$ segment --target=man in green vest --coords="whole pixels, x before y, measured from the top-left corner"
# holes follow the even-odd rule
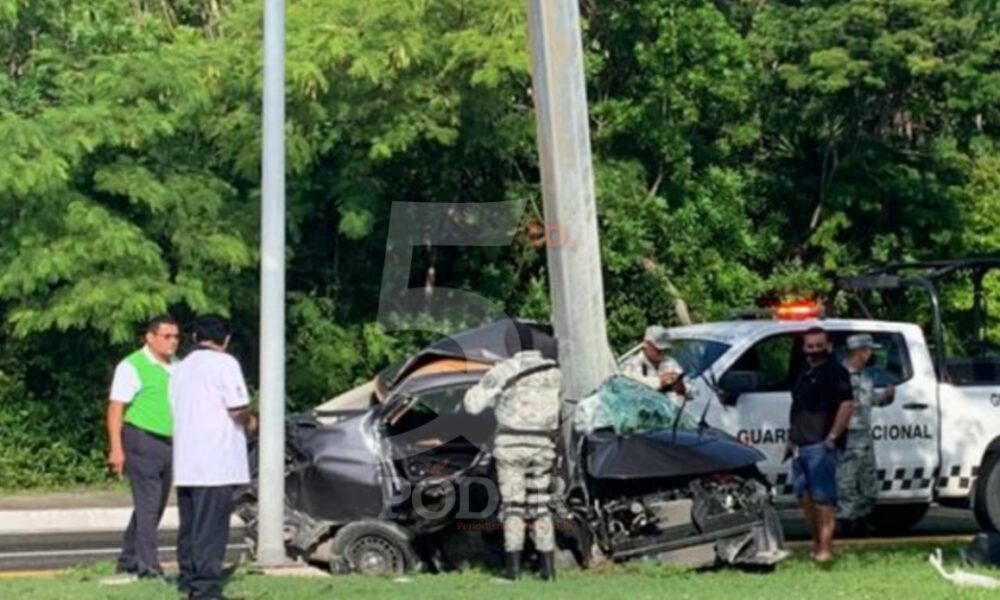
[[[125,475],[130,483],[134,510],[125,534],[117,568],[119,573],[134,575],[140,578],[162,576],[157,550],[157,529],[169,496],[172,472],[172,418],[168,394],[169,380],[180,337],[179,325],[170,316],[159,316],[150,321],[145,334],[145,346],[125,358],[116,367],[108,403],[107,424],[109,443],[108,465],[117,476]]]

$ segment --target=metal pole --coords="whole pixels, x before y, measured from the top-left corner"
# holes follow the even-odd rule
[[[535,103],[548,248],[547,256],[554,329],[559,342],[559,358],[564,384],[563,394],[569,410],[615,371],[614,361],[607,339],[605,309],[595,202],[579,8],[577,0],[528,0],[529,23],[533,62],[533,95]]]
[[[284,68],[284,0],[265,0],[264,25],[264,57],[262,178],[260,359],[260,392],[259,500],[257,561],[263,566],[275,566],[285,562],[284,530],[285,362],[285,163],[284,130],[285,115]]]

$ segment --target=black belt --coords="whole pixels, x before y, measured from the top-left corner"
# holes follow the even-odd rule
[[[140,433],[147,435],[167,444],[172,446],[172,439],[170,436],[166,436],[149,431],[136,426],[130,423],[125,423],[124,426],[132,429]]]

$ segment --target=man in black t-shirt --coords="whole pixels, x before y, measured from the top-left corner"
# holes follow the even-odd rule
[[[795,455],[793,463],[793,478],[795,489],[808,523],[813,543],[812,557],[818,562],[826,562],[832,558],[832,545],[837,504],[837,462],[846,442],[846,432],[854,405],[850,375],[844,367],[830,357],[829,339],[825,331],[814,327],[805,333],[802,347],[808,362],[793,387],[790,415],[789,452]]]

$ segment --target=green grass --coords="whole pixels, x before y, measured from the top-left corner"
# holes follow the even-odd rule
[[[938,576],[925,561],[931,546],[911,546],[846,550],[832,567],[821,568],[798,556],[783,562],[773,573],[748,573],[731,570],[697,573],[645,563],[636,563],[583,572],[562,572],[558,581],[550,585],[530,578],[517,584],[496,583],[492,574],[478,572],[442,575],[415,575],[406,582],[360,578],[356,576],[332,578],[273,578],[245,573],[236,574],[226,593],[252,600],[313,600],[351,597],[404,599],[413,598],[568,598],[574,600],[616,598],[634,600],[643,598],[771,600],[800,599],[911,599],[999,598],[1000,591],[959,589]],[[140,583],[118,588],[101,587],[98,582],[111,567],[103,565],[74,571],[52,578],[29,578],[0,581],[0,598],[22,600],[104,599],[175,600],[178,593],[162,584]],[[954,568],[961,545],[945,546],[946,566]]]
[[[50,494],[77,493],[85,494],[90,493],[117,492],[128,493],[130,489],[127,480],[110,477],[102,482],[86,484],[69,484],[33,487],[34,488],[5,488],[0,485],[0,496],[42,496]]]

